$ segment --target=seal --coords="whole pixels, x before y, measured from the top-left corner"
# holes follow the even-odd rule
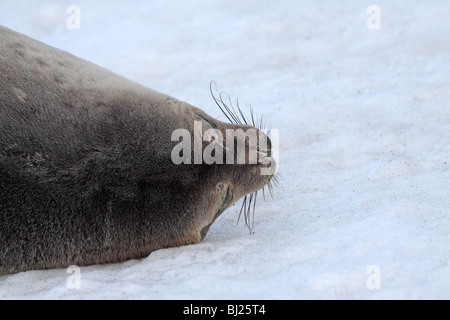
[[[91,63],[4,27],[0,29],[0,275],[30,270],[112,263],[145,257],[157,249],[198,243],[204,238],[215,219],[227,208],[241,198],[254,193],[268,184],[274,174],[260,175],[259,170],[273,164],[270,141],[263,149],[259,138],[256,148],[246,141],[247,150],[254,148],[266,161],[250,162],[247,154],[244,164],[192,163],[174,163],[172,158],[177,141],[171,139],[174,131],[182,128],[195,135],[195,123],[200,121],[202,133],[212,129],[226,137],[226,129],[256,129],[251,125],[222,122],[209,116],[201,109],[141,85]],[[215,142],[215,137],[202,141],[201,149],[211,145],[227,149],[224,142]],[[243,138],[238,134],[233,139]]]

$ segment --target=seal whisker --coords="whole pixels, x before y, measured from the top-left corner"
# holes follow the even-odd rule
[[[217,86],[215,82],[213,81],[211,81],[210,84],[210,93],[212,97],[216,104],[222,112],[227,118],[231,123],[233,123],[233,119],[232,121],[226,112],[225,112],[219,102],[221,101],[218,99],[217,99],[212,90],[212,87],[214,84],[216,92],[217,90]]]
[[[223,93],[222,91],[219,95],[220,100],[219,100],[224,107],[225,109],[232,118],[234,120],[230,122],[237,124],[240,124],[240,120],[239,119],[236,115],[234,111],[235,110],[230,109],[223,101],[222,95]]]
[[[239,104],[239,100],[236,98],[236,109],[232,102],[229,94],[222,91],[219,93],[219,97],[216,97],[213,92],[213,84],[215,87],[216,92],[217,90],[217,86],[215,82],[211,80],[210,87],[210,92],[213,99],[218,107],[231,123],[243,125],[244,124],[249,125],[249,122],[246,117]],[[224,101],[224,95],[226,95],[228,99],[228,106]],[[253,126],[257,127],[254,120],[252,120]],[[253,113],[252,109],[250,113]],[[252,117],[253,119],[253,114]]]
[[[231,99],[230,95],[226,92],[221,91],[219,94],[219,100],[220,102],[228,113],[233,119],[232,123],[237,124],[242,124],[237,114],[231,101]],[[228,98],[228,102],[230,106],[230,107],[224,102],[223,95],[226,95]]]
[[[252,229],[253,229],[255,225],[254,224],[254,220],[256,208],[256,203],[258,192],[259,191],[255,191],[254,194],[253,212],[252,217]]]
[[[255,122],[254,113],[253,109],[251,105],[251,104],[249,105],[250,111],[251,116],[252,124],[254,127],[258,127]],[[261,129],[260,127],[259,129]]]
[[[252,211],[252,202],[254,202],[254,194],[256,193],[251,193],[249,196],[249,200],[245,218],[246,225],[250,232],[252,229],[251,219]],[[254,213],[253,211],[253,215],[254,217]]]
[[[238,218],[236,225],[239,223],[241,215],[242,215],[244,209],[244,217],[245,215],[245,211],[247,199],[247,195],[246,195],[243,200],[241,208],[239,213]]]
[[[244,218],[245,224],[249,229],[249,221],[248,217],[249,213],[249,208],[251,204],[252,194],[249,194],[248,197],[248,202],[246,204],[244,212]]]
[[[240,109],[238,98],[237,101],[237,108],[240,114],[242,119],[247,126],[248,124],[248,123],[246,119],[244,114],[243,113],[241,107]]]
[[[273,191],[272,180],[270,180],[267,184],[270,195],[273,200]]]
[[[236,122],[236,123],[241,125],[243,124],[237,113],[234,108],[234,107],[232,103],[230,95],[227,93],[221,92],[220,94],[220,98],[222,94],[226,94],[228,97],[228,99],[230,107],[226,106],[225,102],[224,104],[222,97],[222,102],[226,107],[232,114]],[[230,108],[231,106],[231,110]]]
[[[278,172],[271,178],[273,179],[271,179],[276,187],[279,187],[279,180],[280,174]]]
[[[215,86],[217,92],[217,86],[215,82],[211,80],[210,87],[210,92],[213,99],[218,107],[231,123],[235,124],[238,120],[231,110],[229,108],[223,101],[222,94],[224,92],[219,93],[219,98],[216,97],[213,92],[212,89],[213,83]]]

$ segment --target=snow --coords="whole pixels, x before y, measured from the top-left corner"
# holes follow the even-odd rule
[[[256,226],[251,235],[241,220],[237,225],[239,205],[230,208],[217,220],[201,244],[156,251],[146,258],[117,264],[81,267],[80,289],[70,289],[66,283],[71,276],[63,269],[27,272],[0,277],[0,299],[450,299],[450,40],[449,2],[444,0],[425,1],[292,1],[288,0],[214,1],[116,1],[110,4],[103,1],[2,1],[0,24],[91,61],[145,85],[197,106],[216,118],[225,120],[208,93],[211,79],[244,106],[251,104],[257,113],[263,115],[280,134],[280,184],[272,199],[259,199],[255,218]],[[81,15],[80,29],[68,29],[66,8],[73,4],[79,5]],[[380,29],[368,29],[366,22],[370,15],[366,10],[373,3],[380,8]]]

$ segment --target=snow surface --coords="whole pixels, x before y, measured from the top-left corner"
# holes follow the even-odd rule
[[[1,1],[0,24],[77,55],[150,87],[200,107],[213,116],[225,120],[209,95],[209,82],[213,80],[243,105],[251,104],[258,114],[263,114],[280,133],[280,187],[275,190],[273,199],[259,200],[253,233],[249,234],[242,221],[236,226],[239,205],[230,208],[217,220],[201,244],[156,251],[144,259],[109,265],[81,267],[81,289],[69,289],[66,284],[70,276],[65,269],[27,272],[0,277],[0,299],[375,299],[450,299],[450,77],[450,5],[448,1],[293,1],[289,0],[157,1],[23,1]],[[81,10],[81,29],[69,30],[66,25],[67,6],[77,4]],[[379,5],[381,29],[369,30],[366,24],[368,6]]]

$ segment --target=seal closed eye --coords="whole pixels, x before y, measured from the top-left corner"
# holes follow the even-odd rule
[[[227,164],[175,164],[171,157],[176,142],[171,140],[172,133],[181,128],[193,135],[196,120],[201,119],[205,130],[212,128],[225,133],[226,129],[252,128],[248,125],[220,122],[192,105],[138,84],[91,63],[0,26],[0,274],[12,273],[34,269],[62,268],[72,265],[80,266],[117,262],[145,257],[157,249],[196,243],[202,240],[217,217],[240,198],[252,195],[269,183],[273,175],[261,175],[259,170],[268,165],[263,163]],[[263,153],[272,161],[268,149],[257,147],[259,153]]]
[[[214,129],[218,129],[218,127],[215,121],[213,120],[208,116],[205,113],[196,111],[197,112],[194,112],[196,116],[197,116],[201,119],[205,121]]]

